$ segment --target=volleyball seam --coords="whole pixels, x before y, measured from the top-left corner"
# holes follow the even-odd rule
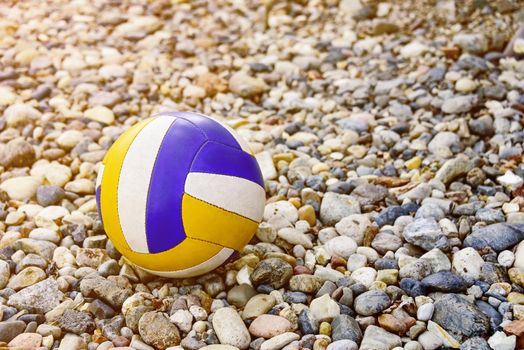
[[[185,192],[184,193],[184,194],[196,200],[200,201],[218,209],[222,210],[228,213],[233,214],[248,220],[254,223],[259,224],[259,222],[235,212],[231,211],[214,204],[208,202],[204,200],[191,195]]]

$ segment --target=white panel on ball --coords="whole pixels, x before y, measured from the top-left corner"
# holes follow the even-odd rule
[[[118,189],[118,210],[120,222],[124,236],[129,246],[133,251],[141,253],[149,253],[146,234],[146,210],[150,179],[155,163],[156,158],[163,139],[171,125],[175,122],[176,118],[165,116],[157,118],[142,129],[131,144],[124,159],[119,178]]]

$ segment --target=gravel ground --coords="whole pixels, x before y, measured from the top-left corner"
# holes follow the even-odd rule
[[[365,2],[361,0],[263,1],[30,1],[0,3],[0,319],[0,345],[20,349],[101,350],[108,349],[301,350],[428,350],[458,348],[465,350],[508,350],[524,348],[524,170],[522,160],[524,136],[524,59],[524,40],[519,38],[503,51],[524,18],[523,5],[509,0]],[[185,280],[159,279],[133,266],[119,255],[103,231],[94,200],[96,172],[107,149],[126,128],[159,111],[192,110],[222,116],[250,142],[266,179],[267,201],[263,224],[236,260],[204,276]]]

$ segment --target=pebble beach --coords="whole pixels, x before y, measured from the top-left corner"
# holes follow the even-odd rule
[[[426,0],[422,1],[330,0],[255,0],[45,1],[28,0],[0,2],[0,349],[21,350],[442,350],[524,350],[524,38],[524,8],[518,0]],[[193,111],[224,118],[250,145],[265,179],[266,201],[263,220],[251,242],[230,262],[203,276],[185,279],[169,279],[152,275],[123,258],[105,234],[95,201],[95,179],[106,151],[127,128],[148,117],[164,111]]]

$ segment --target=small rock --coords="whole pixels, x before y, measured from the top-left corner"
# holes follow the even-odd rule
[[[436,172],[435,178],[445,184],[447,184],[453,180],[459,177],[464,176],[471,170],[473,166],[471,162],[466,158],[462,156],[458,156],[445,162],[441,168]]]
[[[17,127],[26,125],[31,123],[36,120],[40,120],[42,116],[42,113],[33,107],[27,104],[14,104],[5,109],[4,114],[8,127]]]
[[[421,283],[424,288],[431,291],[450,292],[459,292],[464,291],[468,288],[468,284],[463,278],[448,271],[442,271],[437,273],[430,275],[422,279]]]
[[[93,332],[96,327],[94,322],[90,314],[84,312],[73,310],[65,310],[62,316],[59,318],[58,323],[59,325],[64,331],[76,334],[89,333]]]
[[[261,261],[257,265],[251,275],[252,282],[257,286],[262,284],[266,284],[276,289],[280,288],[287,284],[293,273],[293,269],[291,265],[285,261],[277,258],[270,258]]]
[[[18,177],[10,178],[6,180],[0,185],[0,189],[6,192],[11,199],[16,200],[22,201],[26,201],[34,197],[37,191],[38,186],[41,184],[39,180],[31,176],[22,176]]]
[[[474,337],[469,339],[468,339],[461,345],[460,350],[491,350],[492,348],[490,347],[485,339],[480,337]]]
[[[193,318],[193,315],[187,310],[178,310],[169,317],[170,321],[176,325],[179,330],[185,333],[187,333],[191,330]]]
[[[452,337],[460,341],[465,337],[482,336],[486,335],[489,330],[489,318],[476,306],[467,301],[459,295],[455,294],[446,294],[437,299],[434,305],[435,308],[432,320],[439,325],[448,331]]]
[[[346,340],[350,340],[356,343],[360,343],[362,339],[362,332],[356,320],[352,316],[342,314],[334,318],[331,324],[332,332],[331,336],[333,341]]]
[[[334,318],[340,314],[340,308],[338,304],[330,298],[331,297],[327,294],[322,295],[322,296],[311,301],[310,308],[312,316],[320,322],[325,321],[330,321]]]
[[[84,116],[89,119],[99,122],[103,124],[109,125],[113,124],[115,118],[114,114],[112,110],[104,106],[96,106],[85,111]]]
[[[448,247],[447,239],[441,230],[437,222],[432,218],[424,218],[420,219],[416,219],[405,227],[403,232],[403,236],[406,241],[429,251],[435,248],[444,249]]]
[[[360,214],[360,206],[358,201],[354,197],[346,195],[333,192],[326,192],[322,200],[320,211],[320,218],[325,225],[334,225],[345,217],[349,216],[353,214]]]
[[[453,268],[457,274],[463,277],[470,277],[474,279],[479,279],[482,267],[484,265],[484,261],[480,255],[475,249],[469,247],[461,250],[457,252],[453,255]]]
[[[354,303],[354,309],[359,315],[370,316],[377,314],[381,312],[390,306],[391,302],[389,296],[384,292],[380,290],[371,290],[361,294],[355,298]]]
[[[436,350],[440,348],[443,344],[443,341],[438,336],[431,332],[427,331],[425,331],[418,337],[418,341],[422,346],[424,350]]]
[[[476,105],[477,101],[477,97],[474,95],[466,95],[462,96],[456,96],[445,100],[441,107],[442,111],[448,114],[455,114],[468,112]]]
[[[24,333],[20,334],[10,341],[8,344],[9,347],[17,349],[20,348],[31,350],[39,348],[42,342],[42,335],[35,333]]]
[[[246,304],[242,313],[242,319],[252,319],[264,314],[274,307],[276,303],[275,297],[271,295],[262,294],[258,294],[249,299],[249,300]]]
[[[0,322],[0,341],[8,343],[9,342],[14,338],[25,330],[26,326],[26,324],[22,321],[14,320],[16,321],[4,321]]]
[[[524,239],[524,224],[513,224],[497,223],[480,228],[476,230],[464,239],[464,247],[472,247],[478,250],[484,248],[489,247],[498,252],[512,247]]]
[[[325,350],[358,350],[358,345],[354,341],[347,339],[342,339],[340,340],[334,341],[330,344],[328,346]]]
[[[434,305],[431,303],[427,303],[420,306],[417,311],[417,319],[423,321],[427,321],[431,319],[434,311]]]
[[[430,320],[427,327],[428,331],[440,339],[445,346],[453,348],[458,348],[460,347],[460,343],[454,338],[445,330],[440,326],[434,322]]]
[[[414,41],[401,48],[400,53],[404,58],[418,57],[420,56],[427,51],[428,51],[428,47],[425,45],[417,41]]]
[[[516,337],[515,335],[507,336],[504,332],[500,331],[496,331],[488,340],[488,344],[490,345],[492,349],[503,350],[514,350],[516,346]]]
[[[31,266],[26,268],[21,271],[16,275],[12,277],[8,284],[8,288],[11,288],[17,291],[21,289],[32,285],[45,279],[47,274],[40,268],[33,266]]]
[[[0,148],[0,164],[6,168],[15,167],[30,167],[34,163],[36,159],[36,155],[33,146],[26,141],[18,138],[13,140],[9,141],[5,147]]]
[[[453,38],[453,42],[465,51],[475,54],[480,54],[486,52],[488,49],[488,42],[486,37],[481,33],[464,33],[460,32],[462,33],[456,34]]]
[[[270,315],[264,314],[259,316],[253,321],[249,327],[249,332],[256,337],[271,338],[281,334],[292,330],[292,326],[290,322],[286,319],[280,316]]]
[[[510,170],[509,170],[502,176],[497,177],[497,181],[502,185],[506,187],[511,190],[513,190],[517,188],[522,186],[524,183],[524,179],[521,177],[516,175]]]
[[[289,284],[290,290],[295,291],[311,294],[316,293],[321,286],[319,281],[317,277],[312,275],[300,274],[302,275],[296,275],[291,277]]]
[[[251,341],[250,335],[244,323],[236,311],[231,308],[220,308],[215,313],[213,317],[212,324],[220,343],[234,346],[240,349],[247,349]]]
[[[326,242],[324,246],[328,253],[333,256],[338,256],[347,259],[355,252],[357,248],[357,244],[352,238],[345,236],[339,236],[333,238]]]
[[[252,77],[243,72],[238,72],[233,74],[229,80],[229,89],[236,94],[242,97],[248,98],[256,96],[261,94],[267,90],[268,86],[261,80],[257,78]]]
[[[396,347],[400,347],[402,345],[401,338],[394,334],[388,332],[379,327],[371,325],[366,328],[362,342],[360,346],[359,350],[390,350]]]
[[[294,341],[299,339],[300,337],[297,333],[287,332],[274,337],[262,343],[260,350],[277,350],[281,349],[288,344]]]
[[[36,196],[37,202],[44,207],[52,205],[58,205],[65,196],[65,191],[61,188],[57,186],[39,186],[37,189]]]
[[[59,346],[58,350],[87,350],[87,345],[85,341],[82,337],[72,334],[69,333],[64,336],[60,343],[60,348]]]
[[[171,346],[175,346],[179,344],[181,339],[177,327],[169,321],[169,319],[162,313],[154,311],[150,311],[143,314],[139,322],[139,332],[141,337],[144,342],[160,349],[165,349]]]
[[[119,309],[127,298],[131,296],[132,291],[118,285],[114,282],[106,279],[95,274],[90,274],[82,279],[80,283],[80,290],[84,296],[91,296],[99,298],[106,302],[116,309]]]

